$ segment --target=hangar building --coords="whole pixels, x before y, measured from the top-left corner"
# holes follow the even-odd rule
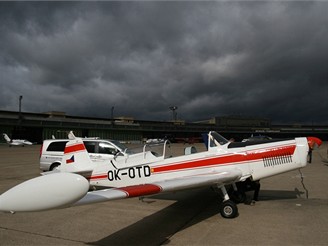
[[[183,138],[186,142],[200,140],[201,133],[214,130],[220,133],[228,139],[232,137],[238,141],[253,134],[257,134],[268,135],[272,137],[285,137],[308,136],[310,135],[319,137],[324,140],[327,140],[328,132],[328,126],[314,125],[272,125],[270,119],[235,116],[231,116],[217,117],[204,121],[189,123],[180,120],[168,121],[142,121],[127,117],[122,117],[113,119],[70,116],[63,112],[34,113],[10,111],[0,111],[0,129],[1,133],[7,133],[12,139],[27,139],[36,143],[41,143],[45,139],[49,139],[53,136],[56,138],[67,138],[67,134],[70,130],[74,131],[76,136],[85,137],[97,137],[105,139],[114,139],[127,142],[141,142],[148,138],[168,138],[172,141],[181,141]],[[5,142],[2,137],[0,142]]]

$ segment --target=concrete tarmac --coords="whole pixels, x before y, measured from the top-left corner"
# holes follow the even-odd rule
[[[59,210],[29,213],[18,213],[14,214],[0,213],[0,245],[7,245],[167,245],[328,245],[328,194],[327,190],[328,176],[327,155],[327,142],[319,150],[313,151],[313,162],[300,171],[293,171],[273,177],[261,180],[260,201],[254,205],[238,204],[239,216],[234,219],[224,219],[219,214],[220,199],[218,194],[207,188],[177,192],[154,196],[143,199],[133,198]],[[0,145],[0,194],[17,184],[39,175],[39,152],[40,146],[12,147],[5,145]],[[181,143],[175,145],[181,152],[185,146]],[[252,196],[252,192],[247,192],[248,201]]]

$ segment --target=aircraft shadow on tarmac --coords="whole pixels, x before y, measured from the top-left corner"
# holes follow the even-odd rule
[[[142,219],[137,222],[95,242],[87,243],[90,245],[162,245],[170,242],[170,237],[174,235],[175,233],[214,216],[218,216],[218,219],[223,219],[219,214],[219,209],[220,199],[218,194],[207,188],[167,194],[165,194],[145,198],[145,202],[149,203],[154,202],[158,199],[176,200],[176,202],[169,206],[153,214]],[[296,189],[293,191],[266,190],[261,190],[259,198],[263,201],[289,199],[297,199],[303,193]],[[247,192],[247,200],[251,200],[253,193],[251,192]]]
[[[300,191],[296,188],[295,187],[294,191],[278,190],[261,190],[260,193],[259,197],[260,201],[278,200],[293,199],[301,198],[305,198],[305,192],[301,191]]]

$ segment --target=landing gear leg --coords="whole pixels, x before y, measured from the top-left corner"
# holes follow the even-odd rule
[[[238,216],[238,208],[236,204],[232,201],[231,201],[227,192],[225,186],[220,186],[222,187],[218,187],[221,189],[223,196],[223,201],[220,207],[220,213],[222,217],[227,218],[234,218]]]
[[[244,189],[240,188],[238,189],[236,184],[234,182],[232,185],[232,190],[231,188],[229,193],[230,195],[230,199],[237,204],[240,203],[242,203],[246,201],[246,195],[244,191]]]

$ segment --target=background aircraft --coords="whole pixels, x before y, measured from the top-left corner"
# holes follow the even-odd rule
[[[82,140],[78,138],[70,140],[66,145],[62,161],[63,165],[54,171],[45,173],[46,175],[29,180],[12,188],[0,196],[0,211],[11,212],[39,211],[74,206],[132,197],[148,196],[164,192],[169,192],[207,186],[217,187],[222,191],[223,201],[220,205],[220,213],[225,218],[233,218],[239,215],[236,203],[244,196],[244,189],[237,190],[237,184],[248,184],[264,178],[301,168],[306,166],[309,146],[321,145],[321,140],[313,137],[282,140],[268,140],[261,143],[247,142],[230,142],[219,134],[215,132],[208,133],[207,151],[174,157],[167,156],[165,141],[162,155],[146,150],[146,145],[142,153],[129,154],[125,152],[118,153],[114,159],[101,165],[92,163]],[[232,186],[234,195],[228,193],[225,186]],[[98,190],[101,186],[108,188]]]
[[[19,146],[32,145],[32,142],[28,141],[29,140],[14,139],[10,139],[8,135],[5,133],[3,133],[3,136],[6,141],[9,145],[10,147],[13,146]]]

